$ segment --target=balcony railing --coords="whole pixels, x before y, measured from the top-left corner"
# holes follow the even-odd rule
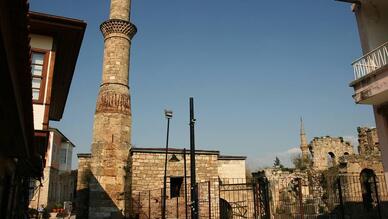
[[[364,76],[373,72],[386,65],[387,65],[388,61],[388,42],[387,42],[382,45],[366,54],[364,56],[357,60],[352,63],[353,68],[354,70],[354,74],[355,80],[356,80]]]

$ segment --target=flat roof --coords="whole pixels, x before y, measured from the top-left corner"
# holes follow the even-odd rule
[[[79,158],[91,158],[91,153],[78,153],[77,156]]]
[[[224,155],[220,155],[220,152],[216,150],[196,150],[196,154],[211,155],[217,155],[219,160],[246,160],[246,156],[236,156]],[[152,147],[142,148],[134,147],[130,149],[130,153],[165,153],[165,148],[150,148]],[[169,148],[169,153],[173,153],[182,154],[184,153],[184,149],[174,148]],[[91,153],[78,153],[77,156],[79,158],[89,158],[91,157]],[[190,150],[186,150],[186,154],[190,154]]]
[[[62,136],[65,141],[69,142],[73,147],[74,149],[75,145],[71,142],[73,141],[71,141],[58,129],[53,127],[49,127],[49,129],[47,130],[55,132]]]
[[[221,160],[246,160],[247,157],[245,156],[241,156],[225,155],[220,155],[218,159]]]
[[[137,152],[156,153],[165,153],[165,148],[151,148],[153,147],[141,148],[134,147],[129,151],[133,152]],[[215,150],[195,150],[196,154],[210,154],[219,155],[220,153],[219,151]],[[169,148],[168,151],[171,152],[183,154],[184,153],[184,149],[174,148]],[[186,149],[186,154],[188,154],[190,153],[190,149]]]
[[[246,156],[242,156],[224,155],[220,155],[220,151],[216,150],[197,150],[196,149],[195,154],[212,155],[217,155],[219,160],[246,160]],[[138,147],[134,147],[130,149],[131,154],[132,153],[165,153],[165,148],[160,148],[144,147],[146,148]],[[184,149],[176,148],[169,148],[168,151],[170,153],[175,153],[182,154],[184,153]],[[186,149],[186,154],[190,154],[190,149]]]

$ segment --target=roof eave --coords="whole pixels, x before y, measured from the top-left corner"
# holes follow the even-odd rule
[[[57,16],[34,12],[29,12],[31,32],[36,34],[49,35],[53,37],[55,42],[55,51],[56,53],[55,58],[54,73],[52,85],[51,101],[49,115],[49,119],[52,120],[59,121],[63,115],[71,83],[74,73],[79,53],[87,24],[84,21],[80,20]]]

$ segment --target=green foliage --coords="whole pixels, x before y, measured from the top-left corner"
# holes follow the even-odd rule
[[[58,202],[53,206],[56,208],[63,208],[63,204]]]
[[[308,169],[311,166],[312,162],[312,161],[310,157],[306,158],[303,158],[300,154],[292,158],[292,163],[293,163],[295,168],[297,169],[304,170]]]
[[[282,165],[280,159],[276,156],[276,157],[274,161],[273,167],[283,169],[284,167],[284,165]]]

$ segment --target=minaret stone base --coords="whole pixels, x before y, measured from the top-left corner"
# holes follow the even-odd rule
[[[129,22],[130,4],[130,0],[111,0],[110,19],[102,23],[100,27],[102,33],[104,37],[104,53],[102,81],[97,99],[93,130],[93,138],[91,160],[90,166],[91,172],[89,179],[89,218],[124,218],[128,213],[128,203],[130,200],[130,184],[129,175],[130,171],[129,158],[129,151],[131,147],[131,109],[129,88],[128,84],[129,78],[129,53],[131,45],[131,40],[136,32],[136,27]]]

